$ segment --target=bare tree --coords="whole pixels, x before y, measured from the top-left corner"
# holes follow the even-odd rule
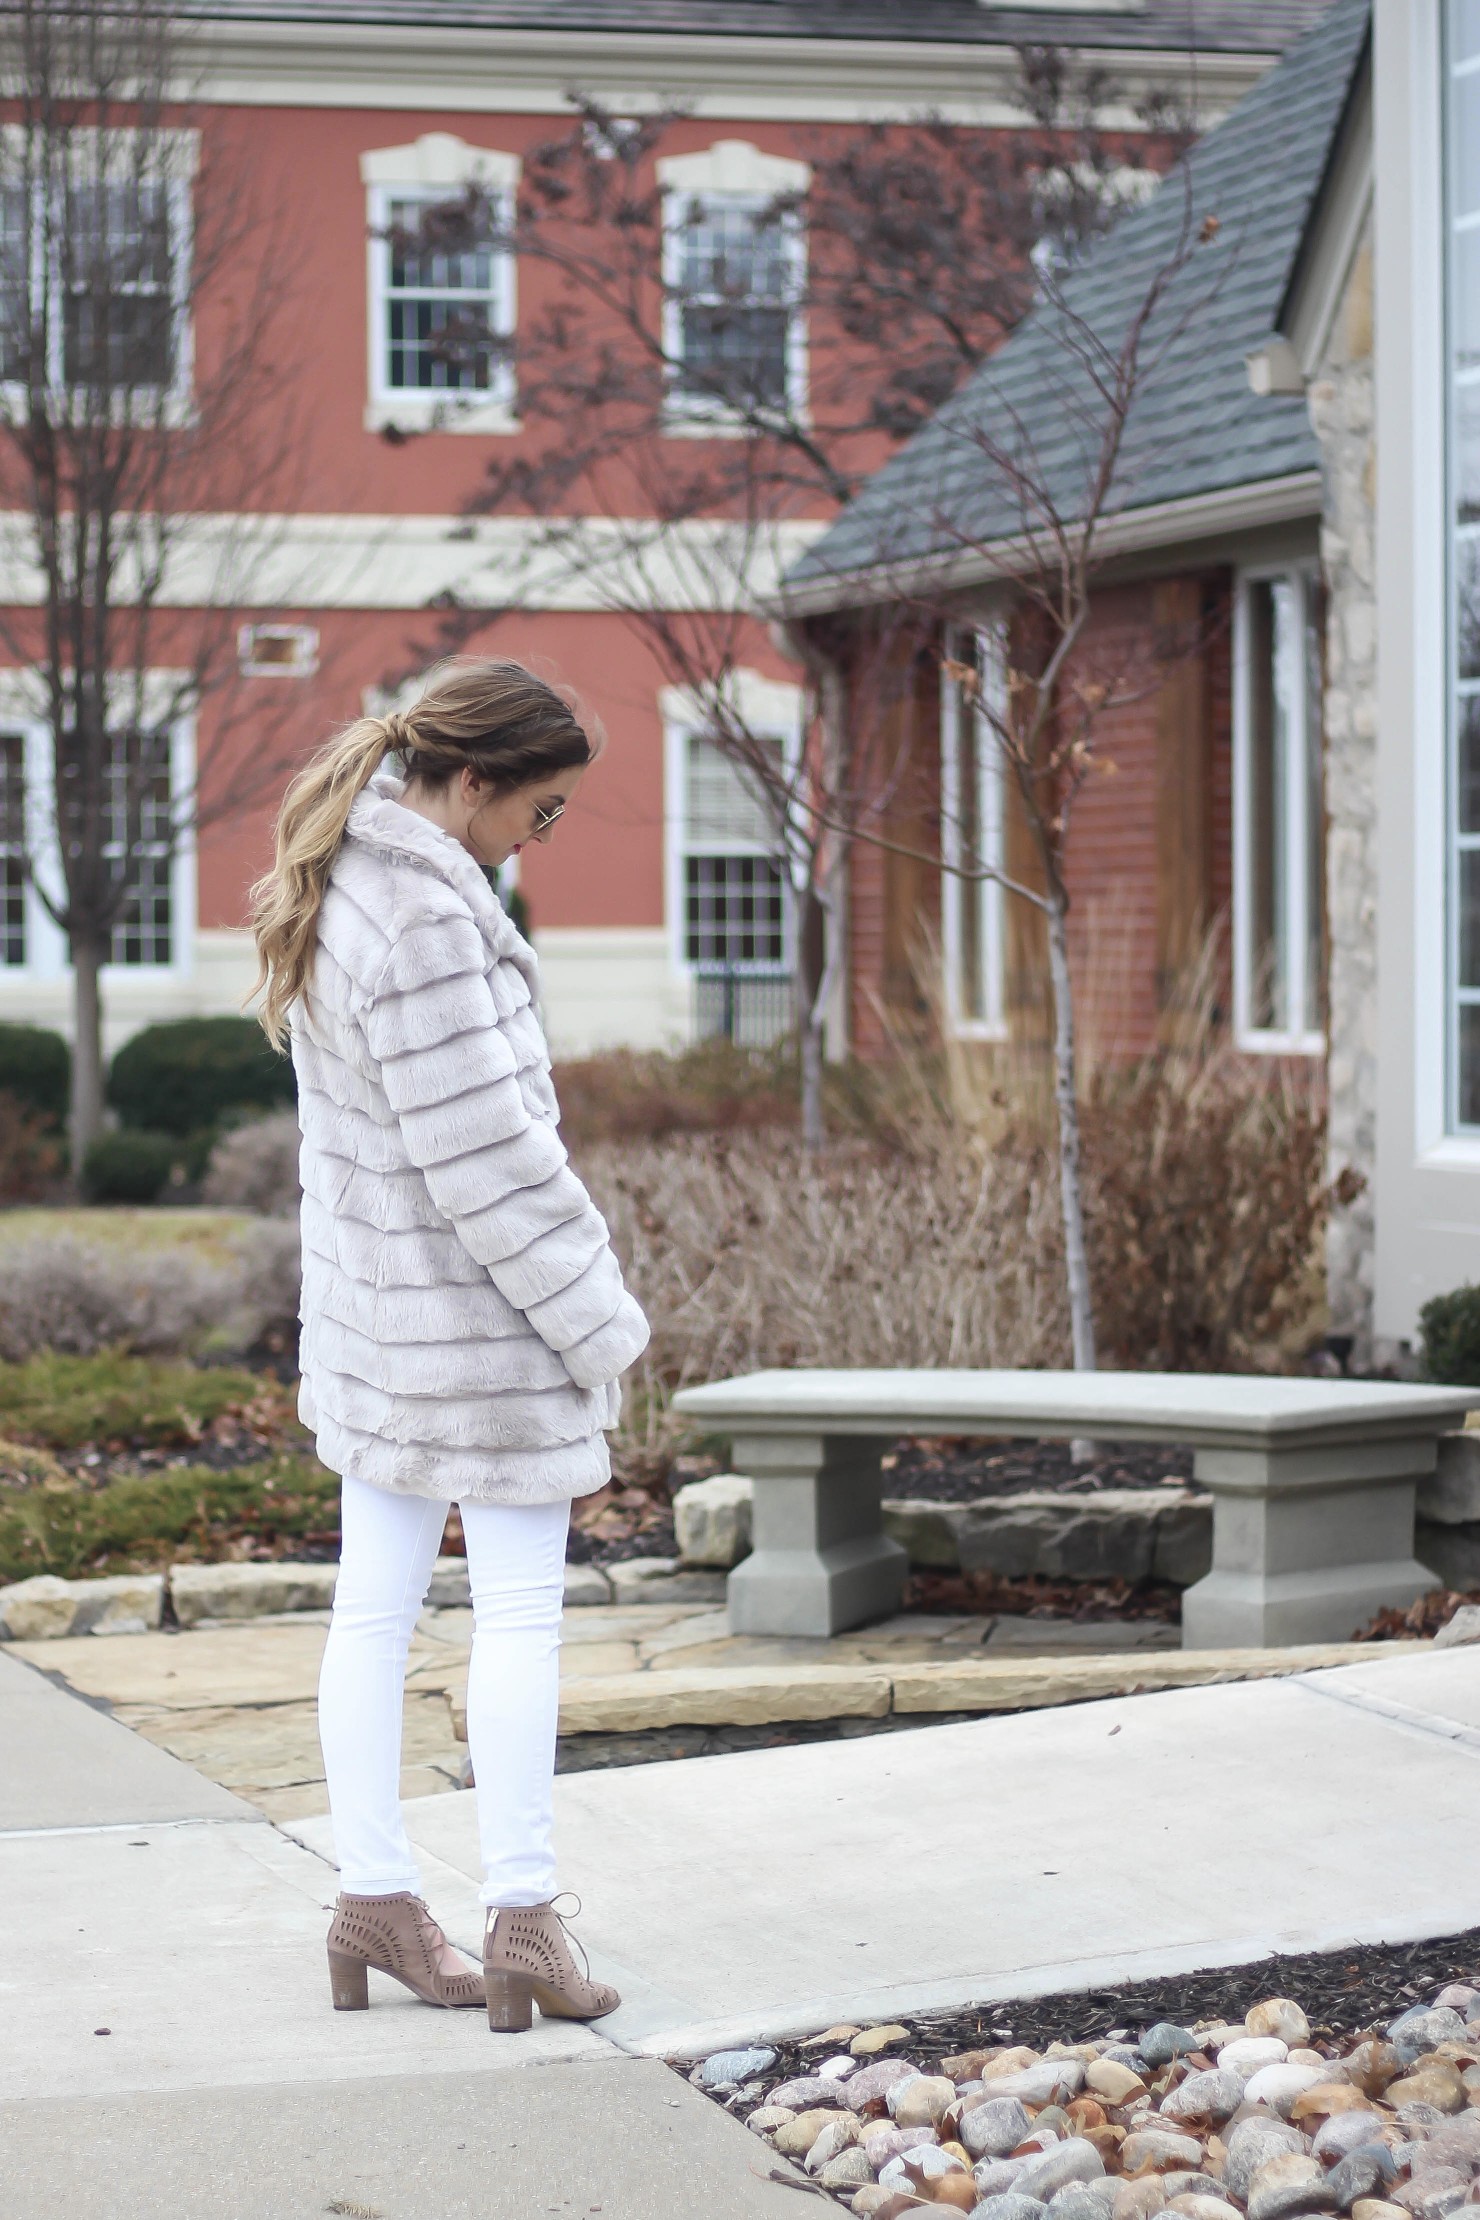
[[[994,379],[965,407],[944,418],[936,470],[966,498],[922,497],[912,513],[875,518],[873,544],[849,546],[857,599],[897,604],[940,638],[963,626],[976,629],[978,653],[945,660],[945,674],[988,730],[990,768],[1006,780],[1030,839],[1036,870],[1014,878],[999,858],[980,854],[977,826],[959,819],[929,851],[891,840],[887,844],[965,880],[994,882],[1043,921],[1050,991],[1061,1210],[1075,1368],[1096,1368],[1096,1335],[1084,1207],[1075,1002],[1070,956],[1069,839],[1077,802],[1091,779],[1115,772],[1102,741],[1116,715],[1158,691],[1175,665],[1201,650],[1209,634],[1202,616],[1141,643],[1095,637],[1091,618],[1111,527],[1150,459],[1136,439],[1137,414],[1171,374],[1180,341],[1227,281],[1233,253],[1207,257],[1221,230],[1215,216],[1196,217],[1190,180],[1183,178],[1179,221],[1150,251],[1129,294],[1110,311],[1048,266],[1035,307],[1036,342],[1017,377]]]
[[[192,123],[176,18],[154,0],[110,0],[73,8],[47,0],[13,0],[0,22],[0,474],[18,531],[5,552],[14,582],[0,640],[27,681],[51,757],[47,791],[18,811],[26,872],[69,946],[76,1011],[71,1146],[79,1166],[103,1119],[101,972],[112,954],[146,954],[172,857],[188,834],[261,798],[280,775],[285,751],[272,743],[286,705],[237,690],[236,615],[279,543],[270,497],[288,493],[296,441],[276,366],[276,323],[294,282],[288,228],[251,191],[244,152]],[[182,777],[176,735],[193,722],[201,733],[192,774]]]
[[[478,188],[426,212],[395,243],[410,253],[504,246],[534,278],[516,345],[483,328],[450,325],[438,338],[450,409],[487,388],[499,355],[512,351],[526,441],[490,468],[469,509],[537,520],[524,583],[500,581],[501,608],[539,582],[576,580],[639,634],[664,677],[698,705],[710,738],[767,810],[794,900],[796,1013],[805,1133],[821,1141],[824,1027],[843,958],[842,892],[850,850],[885,824],[908,771],[908,745],[885,717],[849,709],[822,628],[791,635],[806,677],[803,745],[789,755],[746,716],[737,675],[756,654],[758,605],[777,605],[785,569],[896,446],[1023,318],[1039,282],[1034,253],[1069,254],[1104,223],[1136,164],[1167,162],[1186,135],[1162,116],[1153,135],[1108,133],[1097,121],[1110,87],[1036,50],[1024,55],[1021,129],[987,134],[934,121],[864,130],[811,166],[807,190],[713,209],[663,190],[659,168],[679,120],[670,113],[633,121],[581,100],[573,126],[529,155],[513,220]],[[903,606],[874,629],[878,669],[921,631],[920,613]],[[464,641],[490,621],[489,611],[454,604],[442,609],[437,646]]]

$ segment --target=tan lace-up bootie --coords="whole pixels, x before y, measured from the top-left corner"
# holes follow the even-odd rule
[[[328,1955],[334,2009],[363,2010],[368,2008],[368,1971],[372,1966],[402,1983],[426,2003],[447,2007],[471,2007],[484,2003],[483,1979],[472,1970],[449,1976],[440,1965],[447,1939],[422,1900],[407,1893],[381,1897],[340,1894],[328,1938]]]
[[[578,1967],[565,1921],[552,1902],[529,1907],[499,1909],[491,1915],[485,1936],[483,1981],[490,2028],[498,2033],[529,2030],[536,2002],[543,2016],[593,2020],[614,2011],[621,2001],[616,1989],[591,1979],[585,1961]]]

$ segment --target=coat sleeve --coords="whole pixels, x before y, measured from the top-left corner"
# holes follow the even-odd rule
[[[433,919],[397,935],[372,990],[362,1025],[410,1157],[424,1174],[431,1199],[451,1223],[466,1249],[565,1364],[577,1385],[593,1390],[617,1379],[648,1343],[648,1323],[622,1281],[605,1222],[572,1169],[554,1124],[530,1114],[518,1082],[514,1053],[499,1024],[484,968],[483,944],[471,919]]]

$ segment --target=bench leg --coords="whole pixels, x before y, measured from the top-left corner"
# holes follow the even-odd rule
[[[1188,1649],[1263,1647],[1348,1640],[1383,1607],[1406,1608],[1438,1582],[1413,1556],[1417,1479],[1434,1468],[1437,1447],[1432,1437],[1281,1451],[1199,1450],[1195,1459],[1195,1479],[1214,1496],[1213,1569],[1183,1595],[1182,1641]]]
[[[848,1437],[736,1436],[731,1443],[734,1469],[753,1479],[753,1553],[730,1573],[726,1587],[731,1630],[746,1634],[829,1636],[899,1610],[908,1563],[905,1551],[881,1532],[881,1441]]]

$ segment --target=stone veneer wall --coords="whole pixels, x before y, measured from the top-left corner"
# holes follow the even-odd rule
[[[1333,1175],[1352,1166],[1368,1184],[1356,1202],[1333,1217],[1327,1247],[1331,1331],[1355,1336],[1354,1362],[1364,1365],[1372,1354],[1377,1051],[1376,630],[1374,559],[1375,468],[1373,348],[1373,254],[1370,227],[1357,253],[1324,358],[1308,395],[1312,423],[1322,451],[1325,486],[1321,550],[1328,600],[1324,718],[1329,960],[1328,1068],[1330,1165]]]

